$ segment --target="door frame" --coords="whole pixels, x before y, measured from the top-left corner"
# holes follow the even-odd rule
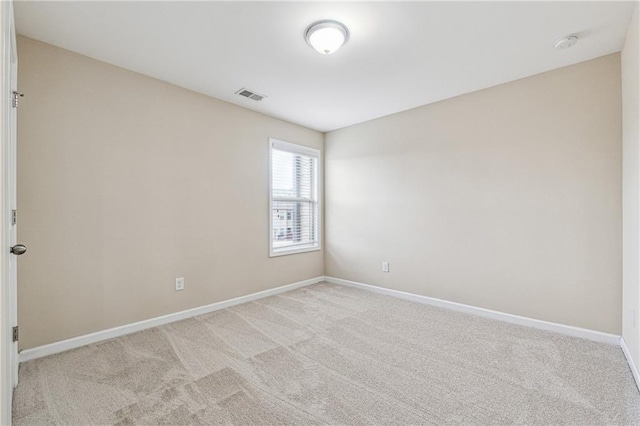
[[[11,139],[17,132],[16,123],[13,118],[12,95],[17,60],[16,55],[16,40],[12,1],[0,1],[0,36],[2,76],[0,83],[0,163],[2,170],[0,174],[0,238],[1,242],[0,255],[0,410],[1,415],[0,422],[7,425],[11,424],[11,420],[13,389],[17,384],[17,369],[18,365],[17,344],[13,342],[13,336],[12,329],[15,324],[17,301],[15,285],[11,285],[11,274],[10,261],[17,262],[11,259],[10,249],[12,228],[10,214],[12,202],[11,186],[15,181],[10,174],[15,173],[16,167],[15,147],[11,150]]]

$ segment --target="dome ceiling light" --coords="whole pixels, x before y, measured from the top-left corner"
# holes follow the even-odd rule
[[[321,20],[313,23],[305,30],[305,39],[308,44],[320,53],[326,55],[334,53],[349,40],[349,31],[345,25],[335,20]]]

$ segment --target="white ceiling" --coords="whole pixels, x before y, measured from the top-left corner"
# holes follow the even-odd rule
[[[205,94],[321,131],[331,130],[601,56],[621,50],[634,2],[428,2],[291,3],[287,2],[34,2],[18,1],[15,6],[17,30],[21,34]],[[349,27],[352,37],[343,48],[333,55],[321,56],[305,43],[303,32],[310,23],[320,19],[338,19]],[[563,51],[554,50],[554,40],[570,34],[581,37],[576,47]],[[242,87],[267,95],[267,99],[257,102],[233,94]]]

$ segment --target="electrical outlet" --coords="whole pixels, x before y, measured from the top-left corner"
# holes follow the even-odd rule
[[[382,271],[385,272],[389,273],[389,262],[385,261],[383,261],[382,264]]]
[[[177,291],[184,290],[185,282],[184,277],[179,277],[181,278],[176,278],[175,283],[175,290]]]

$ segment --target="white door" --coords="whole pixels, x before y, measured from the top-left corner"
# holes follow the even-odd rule
[[[17,227],[13,220],[13,212],[16,208],[16,139],[17,109],[13,105],[14,101],[12,93],[17,90],[17,63],[16,40],[12,5],[12,1],[0,1],[0,120],[0,202],[1,206],[0,213],[0,326],[0,424],[11,424],[11,405],[13,388],[17,385],[18,358],[17,343],[13,341],[12,330],[17,324],[17,253],[22,250],[16,245]]]
[[[10,135],[9,136],[7,178],[8,217],[10,222],[9,241],[12,252],[9,256],[8,284],[9,312],[11,327],[17,327],[17,258],[21,251],[21,247],[17,245],[17,150],[17,110],[19,99],[17,87],[17,58],[15,29],[12,21],[10,52],[10,86],[13,97],[8,126]],[[18,344],[16,340],[12,345],[11,351],[12,381],[13,387],[17,386],[18,380]]]

